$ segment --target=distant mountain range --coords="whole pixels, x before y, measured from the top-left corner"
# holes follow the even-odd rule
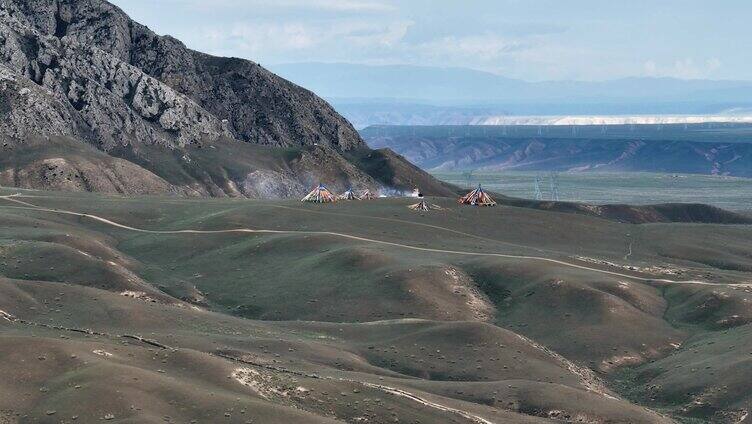
[[[627,115],[595,116],[581,115],[559,116],[495,116],[479,117],[472,121],[472,125],[522,125],[545,126],[588,126],[599,125],[603,126],[626,125],[646,125],[705,124],[752,124],[752,114],[735,115],[729,114],[721,115],[645,115],[631,116]]]
[[[605,128],[598,126],[568,127],[556,126],[543,127],[523,126],[497,127],[478,126],[408,127],[369,127],[361,132],[369,145],[375,148],[389,147],[425,169],[431,170],[454,171],[474,170],[497,171],[503,170],[581,172],[591,171],[612,172],[651,172],[684,173],[752,177],[752,126],[737,124],[716,128],[708,128],[704,126],[662,125],[617,126]]]
[[[531,82],[503,77],[492,73],[462,68],[445,68],[403,65],[377,66],[337,63],[296,63],[271,66],[271,70],[292,81],[307,87],[326,98],[397,99],[404,101],[426,101],[436,104],[462,104],[546,102],[565,103],[593,102],[602,103],[613,101],[624,102],[655,102],[704,101],[709,102],[748,101],[752,92],[752,81],[683,80],[670,78],[626,78],[607,81],[586,82],[582,81],[555,81]]]
[[[627,78],[608,81],[556,81],[530,82],[507,78],[492,73],[462,68],[444,68],[401,65],[391,66],[376,66],[334,63],[297,63],[271,66],[272,70],[284,77],[309,88],[331,101],[336,109],[360,128],[370,125],[421,125],[468,124],[480,117],[513,115],[715,114],[722,112],[732,114],[741,109],[752,107],[752,81],[683,80],[670,78]]]

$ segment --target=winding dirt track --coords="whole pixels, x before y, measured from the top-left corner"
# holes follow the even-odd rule
[[[305,209],[296,208],[288,206],[267,204],[266,207],[282,209],[308,213],[335,216],[364,218],[387,222],[391,222],[429,228],[451,233],[474,239],[486,241],[534,251],[542,253],[554,253],[563,254],[565,253],[548,249],[544,249],[493,239],[453,229],[425,223],[385,217],[366,215],[356,215],[343,213]]]
[[[534,256],[448,250],[415,246],[341,233],[326,231],[271,230],[244,228],[221,230],[149,230],[126,225],[95,215],[65,210],[53,209],[43,207],[19,200],[20,194],[0,196],[1,199],[20,205],[5,207],[16,209],[38,211],[64,215],[76,216],[93,220],[113,227],[141,233],[154,234],[223,234],[228,233],[324,235],[424,252],[469,256],[509,258],[513,259],[545,262],[578,269],[645,282],[661,282],[675,284],[692,284],[715,285],[711,283],[699,281],[678,281],[636,276],[587,266],[556,259]],[[355,382],[390,395],[402,397],[430,408],[446,413],[455,415],[477,424],[494,424],[494,422],[475,414],[428,400],[408,391],[385,385],[339,378],[340,380]],[[144,339],[138,336],[123,335],[118,337],[131,338],[150,346],[155,346],[159,348],[169,348],[155,341]],[[39,325],[31,322],[22,322],[12,315],[0,310],[0,317],[8,321],[21,323],[29,325]],[[447,231],[464,234],[458,231],[441,227],[435,227]],[[74,331],[91,331],[57,327],[53,327],[65,330]],[[277,369],[281,371],[297,374],[298,372],[285,369]],[[239,360],[236,358],[226,357],[226,359]]]
[[[562,260],[538,256],[462,251],[422,247],[357,236],[349,234],[327,231],[283,230],[275,230],[243,228],[220,230],[151,230],[133,227],[115,222],[103,217],[95,215],[58,209],[50,209],[17,199],[23,195],[17,194],[12,195],[0,196],[0,198],[23,206],[13,208],[40,211],[64,215],[71,215],[86,218],[118,228],[136,232],[152,234],[225,234],[238,233],[261,234],[288,234],[321,235],[337,237],[369,243],[425,252],[456,255],[482,257],[493,257],[544,262],[637,281],[658,283],[733,286],[748,286],[744,284],[718,284],[701,281],[689,280],[684,281],[637,276],[588,266]],[[442,227],[436,227],[453,232],[457,230],[446,229]]]

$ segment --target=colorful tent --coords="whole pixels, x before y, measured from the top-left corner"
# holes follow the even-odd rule
[[[416,211],[424,211],[437,210],[441,209],[441,207],[437,205],[427,203],[425,200],[421,200],[420,202],[412,205],[409,205],[408,208],[409,208]]]
[[[306,196],[301,200],[302,202],[323,203],[328,203],[337,201],[335,195],[330,192],[324,185],[320,185],[315,188]]]
[[[362,200],[372,200],[377,198],[379,196],[378,195],[373,193],[368,189],[366,189],[360,194],[359,199]]]
[[[480,185],[478,185],[478,188],[473,190],[469,193],[459,199],[459,203],[471,205],[476,206],[496,206],[496,202],[484,191]]]
[[[360,200],[355,194],[351,188],[350,188],[338,197],[338,199],[343,200]]]

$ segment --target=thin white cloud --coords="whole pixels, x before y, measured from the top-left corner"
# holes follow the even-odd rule
[[[460,37],[451,36],[435,39],[415,46],[416,51],[425,55],[435,57],[445,57],[455,59],[470,59],[474,61],[489,61],[501,58],[511,52],[525,47],[525,43],[519,40],[506,38],[492,33],[487,33],[483,34]]]
[[[344,53],[372,49],[388,49],[398,44],[412,23],[408,21],[380,22],[352,19],[326,20],[312,22],[300,21],[280,23],[274,23],[266,21],[250,22],[240,22],[222,27],[210,27],[202,30],[203,48],[214,54],[232,54],[254,59],[279,57],[290,53],[300,55],[320,49],[329,49],[334,52]]]
[[[376,45],[384,47],[392,47],[398,45],[405,36],[409,28],[413,23],[410,21],[395,21],[373,27],[364,31],[357,29],[357,24],[345,37],[346,40],[351,42],[355,45],[363,46]]]
[[[321,39],[323,35],[314,29],[302,24],[298,23],[272,24],[267,23],[259,25],[236,25],[231,32],[231,38],[239,41],[239,47],[245,50],[256,51],[262,51],[266,49],[295,50],[300,49],[310,48],[316,45]]]
[[[239,10],[247,10],[251,7],[258,8],[263,12],[267,12],[271,9],[286,9],[313,10],[335,12],[389,12],[397,10],[395,6],[389,3],[369,0],[216,0],[209,2],[202,0],[169,0],[173,3],[182,4],[196,10],[230,10],[234,9]]]
[[[678,8],[679,0],[660,2],[602,2],[587,0],[571,3],[551,0],[475,0],[471,2],[453,0],[111,0],[160,33],[176,36],[192,48],[216,54],[242,57],[268,64],[313,61],[468,67],[501,73],[506,76],[534,80],[557,79],[601,80],[632,76],[667,76],[683,78],[749,79],[749,61],[730,40],[746,39],[751,30],[744,19],[752,8],[752,3],[739,1],[708,14],[705,5],[699,1]],[[645,16],[643,9],[649,6],[651,13]]]
[[[280,3],[286,4],[292,7],[309,7],[326,10],[339,11],[359,11],[382,12],[394,11],[397,8],[392,5],[385,3],[369,1],[345,0],[287,0]],[[280,2],[273,2],[279,5]]]

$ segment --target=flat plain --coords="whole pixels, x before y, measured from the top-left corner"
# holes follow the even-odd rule
[[[541,198],[548,200],[552,198],[555,185],[560,201],[579,202],[594,204],[619,204],[642,205],[662,203],[703,203],[734,211],[752,210],[752,179],[717,175],[651,173],[633,172],[569,172],[559,173],[524,171],[480,172],[458,172],[434,172],[433,175],[442,180],[463,187],[473,187],[479,183],[489,190],[504,193],[513,197],[532,199],[536,197],[535,182],[537,177]]]

